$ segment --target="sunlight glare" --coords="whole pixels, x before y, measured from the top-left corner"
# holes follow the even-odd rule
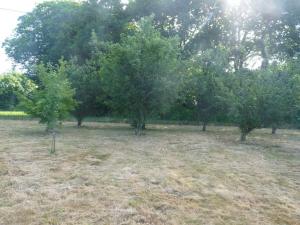
[[[242,1],[243,0],[225,0],[228,7],[231,8],[235,8],[239,7]]]

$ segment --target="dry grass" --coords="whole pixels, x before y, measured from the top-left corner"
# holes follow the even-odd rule
[[[0,225],[33,224],[117,224],[225,224],[300,224],[300,131],[280,130],[278,135],[272,137],[269,130],[256,131],[244,145],[238,142],[238,130],[234,128],[218,127],[210,127],[207,133],[200,132],[200,128],[184,126],[151,126],[146,136],[135,137],[127,125],[90,123],[85,127],[78,130],[72,122],[65,125],[58,136],[58,149],[56,155],[49,155],[50,138],[42,132],[44,128],[33,121],[0,121]]]

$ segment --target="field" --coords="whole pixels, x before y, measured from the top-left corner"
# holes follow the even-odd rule
[[[52,224],[80,224],[84,225],[95,224],[206,224],[242,224],[288,224],[295,225],[300,224],[300,131],[290,130],[279,130],[277,135],[272,136],[269,130],[259,130],[250,135],[248,141],[240,145],[238,129],[231,127],[208,127],[208,133],[201,132],[201,127],[191,126],[159,125],[148,126],[147,134],[141,137],[136,137],[126,124],[97,123],[86,123],[84,128],[77,129],[74,123],[65,123],[58,136],[57,152],[54,156],[49,154],[51,139],[44,132],[44,128],[35,121],[0,120],[0,225]]]

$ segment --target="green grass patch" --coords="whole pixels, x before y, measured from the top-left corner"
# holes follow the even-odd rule
[[[30,119],[31,117],[27,114],[25,112],[19,111],[0,111],[0,119],[7,119],[12,120],[10,119],[19,120]]]

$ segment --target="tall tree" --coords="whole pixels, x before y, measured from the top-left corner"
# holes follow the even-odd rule
[[[73,24],[77,17],[80,9],[80,4],[70,1],[50,1],[37,5],[36,8],[32,11],[19,18],[19,23],[15,31],[15,34],[4,43],[5,50],[9,57],[13,58],[15,62],[19,63],[29,69],[34,65],[42,62],[56,64],[62,56],[63,57],[68,60],[74,51],[72,43],[77,32],[71,24]]]
[[[120,0],[90,0],[79,3],[74,1],[47,1],[36,6],[33,11],[24,15],[19,18],[19,23],[12,38],[7,39],[4,45],[6,52],[15,62],[19,63],[29,70],[34,64],[45,63],[50,63],[54,66],[62,57],[66,60],[76,57],[79,63],[84,64],[86,60],[91,59],[93,49],[89,44],[93,31],[101,41],[110,41],[115,42],[119,41],[122,32],[124,27],[127,22],[127,18]]]
[[[140,0],[136,0],[134,1],[130,1],[127,10],[128,13],[133,19],[138,20],[143,17],[146,16],[154,15],[154,20],[155,26],[164,37],[171,37],[178,36],[179,38],[182,55],[183,57],[188,58],[200,50],[204,50],[218,44],[221,38],[222,32],[221,32],[224,25],[222,20],[223,12],[221,9],[221,1],[217,0]]]

